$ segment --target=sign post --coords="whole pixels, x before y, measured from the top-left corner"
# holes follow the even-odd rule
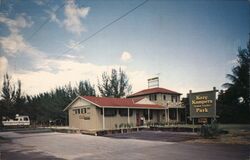
[[[194,118],[192,118],[192,130],[194,133]]]

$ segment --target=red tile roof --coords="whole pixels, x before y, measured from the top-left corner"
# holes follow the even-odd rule
[[[112,107],[118,107],[116,108],[123,107],[140,108],[163,109],[164,109],[164,107],[160,105],[154,104],[136,104],[136,102],[132,99],[134,98],[128,98],[130,99],[124,98],[118,98],[102,97],[86,96],[82,96],[82,98],[90,102],[91,103],[100,107],[107,107],[105,108]]]
[[[140,91],[126,97],[130,98],[144,95],[154,94],[158,93],[171,94],[180,95],[182,94],[171,90],[169,90],[164,88],[160,88],[158,86],[157,88],[153,88],[147,89]]]

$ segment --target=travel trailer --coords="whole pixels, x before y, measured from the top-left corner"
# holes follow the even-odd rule
[[[30,125],[30,121],[29,116],[21,116],[17,114],[16,115],[15,119],[8,119],[5,117],[4,116],[2,122],[3,126],[28,126]]]

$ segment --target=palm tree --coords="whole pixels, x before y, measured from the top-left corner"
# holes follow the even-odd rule
[[[250,74],[249,70],[250,64],[250,38],[247,47],[247,49],[243,49],[239,48],[237,58],[237,64],[232,70],[232,74],[227,74],[226,77],[232,82],[230,83],[224,83],[222,86],[228,89],[226,91],[225,93],[228,101],[229,103],[231,99],[231,103],[236,104],[234,103],[239,103],[247,105],[249,105],[250,100],[249,93],[249,78]]]

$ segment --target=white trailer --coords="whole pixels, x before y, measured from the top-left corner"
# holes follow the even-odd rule
[[[28,126],[30,125],[30,121],[29,116],[21,116],[17,114],[15,118],[16,119],[8,119],[4,117],[3,118],[2,122],[3,126]]]

